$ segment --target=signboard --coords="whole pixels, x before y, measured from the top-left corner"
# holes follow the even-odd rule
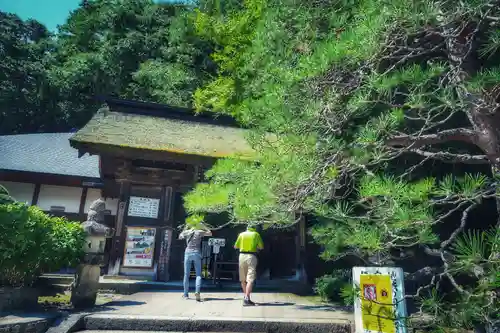
[[[407,329],[405,324],[407,316],[406,305],[404,295],[404,274],[402,268],[384,267],[353,267],[353,279],[354,287],[359,289],[359,294],[355,300],[355,332],[358,333],[407,333]]]
[[[225,247],[225,239],[223,238],[210,238],[208,241],[209,246],[212,246],[213,248],[213,252],[214,254],[218,254],[220,251],[220,247]]]
[[[209,246],[213,246],[217,245],[221,247],[225,247],[225,239],[223,238],[210,238],[208,241]]]
[[[157,219],[158,215],[160,199],[141,197],[130,196],[128,211],[128,216],[135,217],[141,217]]]
[[[155,244],[156,228],[136,227],[127,227],[126,242],[125,241],[124,267],[130,267],[151,268],[153,265],[153,257]]]

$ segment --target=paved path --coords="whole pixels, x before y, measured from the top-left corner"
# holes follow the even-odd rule
[[[240,319],[249,318],[266,320],[279,318],[287,319],[319,321],[352,322],[353,318],[352,313],[329,306],[315,304],[307,299],[290,294],[266,293],[255,293],[252,300],[259,305],[252,307],[242,307],[242,293],[225,292],[221,293],[208,293],[202,294],[202,302],[197,302],[193,299],[183,300],[181,292],[142,292],[136,294],[125,296],[118,300],[107,304],[95,312],[104,314],[158,316],[193,318],[204,318],[211,317],[236,318]]]

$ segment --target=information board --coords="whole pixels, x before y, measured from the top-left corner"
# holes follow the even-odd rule
[[[158,215],[160,199],[151,198],[143,197],[139,197],[131,196],[129,202],[128,212],[128,216],[137,217],[154,218],[154,219],[158,218]]]
[[[405,324],[407,316],[404,287],[404,274],[402,268],[386,267],[353,267],[353,279],[354,287],[359,289],[359,293],[355,300],[355,332],[358,333],[407,333],[407,329]]]
[[[214,246],[225,247],[225,239],[223,238],[210,238],[208,241],[209,246]]]
[[[127,227],[123,267],[151,268],[153,265],[153,259],[155,244],[156,228],[138,227]]]

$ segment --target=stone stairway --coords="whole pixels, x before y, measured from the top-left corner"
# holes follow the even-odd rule
[[[65,330],[51,331],[47,333],[72,333],[76,332],[89,333],[100,332],[104,333],[125,332],[223,332],[244,333],[248,332],[261,333],[290,333],[294,332],[307,333],[350,333],[353,322],[353,314],[348,310],[329,305],[315,303],[308,298],[284,293],[255,293],[252,297],[257,306],[251,307],[243,307],[241,293],[227,291],[223,292],[202,293],[202,302],[197,302],[192,298],[186,300],[181,297],[183,293],[176,291],[155,291],[135,293],[97,307],[89,313],[81,314],[80,318],[71,325],[63,324],[57,327],[70,327]]]
[[[199,317],[193,318],[181,317],[135,315],[101,314],[93,314],[83,317],[80,323],[72,331],[87,333],[144,332],[206,332],[222,332],[245,333],[249,332],[258,333],[289,333],[293,332],[310,333],[347,333],[351,332],[351,324],[346,321],[331,321],[308,319],[282,319],[277,318],[273,319],[269,318],[264,319],[258,318],[235,318],[213,317]]]
[[[37,286],[57,293],[62,293],[68,290],[73,282],[75,276],[66,274],[43,274],[37,282]]]
[[[87,330],[89,331],[82,331],[82,333],[133,333],[142,332],[140,331],[93,331]],[[181,331],[175,332],[164,332],[158,331],[156,332],[149,332],[152,333],[188,333],[186,332],[179,332]],[[199,332],[202,333],[223,333],[221,332]],[[243,332],[223,332],[226,333],[245,333]],[[261,333],[267,333],[265,332],[258,332]]]

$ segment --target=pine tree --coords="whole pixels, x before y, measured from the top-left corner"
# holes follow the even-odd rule
[[[498,181],[500,162],[500,4],[498,0],[436,1],[408,1],[344,0],[338,1],[246,0],[241,8],[215,13],[197,12],[195,22],[200,35],[218,46],[212,57],[218,64],[218,77],[194,93],[197,108],[231,114],[253,130],[249,140],[256,150],[255,159],[251,162],[236,158],[221,160],[206,174],[207,182],[199,185],[185,197],[185,207],[193,214],[229,212],[231,224],[258,221],[272,227],[292,225],[303,215],[313,216],[317,222],[310,233],[325,249],[323,257],[328,260],[350,258],[368,265],[397,265],[401,259],[412,263],[406,279],[416,281],[418,288],[409,297],[420,301],[420,310],[432,315],[434,325],[449,328],[484,327],[498,319],[500,255]],[[479,222],[489,212],[486,223]]]

